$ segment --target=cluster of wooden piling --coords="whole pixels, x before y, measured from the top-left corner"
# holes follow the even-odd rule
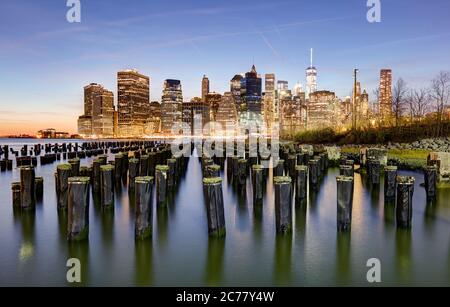
[[[40,202],[43,198],[44,186],[44,179],[41,177],[36,177],[35,170],[34,166],[21,166],[20,169],[20,182],[12,182],[11,186],[12,192],[13,207],[22,209],[26,210],[35,208],[36,203]]]

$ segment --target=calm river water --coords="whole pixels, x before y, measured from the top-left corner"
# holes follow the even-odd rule
[[[351,233],[339,234],[336,230],[336,176],[340,171],[336,168],[330,168],[317,193],[309,195],[307,206],[295,207],[293,234],[286,236],[275,235],[274,197],[271,173],[267,183],[264,205],[253,208],[250,179],[247,180],[247,199],[238,197],[222,173],[227,234],[225,239],[208,239],[206,211],[203,202],[200,164],[198,158],[191,158],[185,176],[181,179],[174,201],[166,208],[154,208],[153,239],[145,242],[134,242],[134,207],[130,202],[126,186],[116,193],[115,211],[105,213],[91,201],[89,242],[70,245],[66,239],[66,215],[57,211],[53,172],[57,164],[36,167],[36,175],[44,177],[44,198],[34,212],[15,212],[12,205],[11,182],[20,179],[18,170],[0,173],[0,286],[72,286],[66,282],[67,258],[78,257],[82,263],[82,285],[94,286],[301,286],[366,285],[367,259],[380,258],[382,271],[382,285],[401,285],[450,286],[450,190],[441,190],[435,203],[427,204],[424,189],[420,186],[424,175],[413,172],[399,172],[416,177],[413,211],[413,228],[409,231],[396,229],[394,207],[384,205],[383,189],[369,186],[359,174],[355,174],[353,216]],[[35,140],[0,140],[0,144],[34,144]],[[81,165],[89,165],[93,159],[81,160]]]

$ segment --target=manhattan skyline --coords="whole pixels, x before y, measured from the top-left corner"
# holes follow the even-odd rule
[[[349,96],[351,92],[353,67],[360,69],[359,80],[370,95],[378,85],[380,68],[392,68],[394,80],[402,76],[413,88],[426,86],[435,73],[448,68],[450,50],[449,35],[446,31],[450,24],[446,17],[450,4],[442,0],[420,3],[403,0],[382,1],[382,19],[380,23],[369,23],[366,19],[366,1],[353,0],[340,3],[333,1],[209,1],[173,1],[169,4],[153,1],[136,1],[127,7],[124,1],[82,1],[81,23],[71,24],[65,20],[67,9],[65,2],[45,1],[19,1],[5,0],[0,15],[1,32],[0,37],[0,77],[0,135],[25,133],[33,134],[40,129],[51,127],[72,133],[76,132],[76,116],[82,112],[83,86],[96,81],[115,93],[114,100],[117,105],[116,71],[133,68],[150,77],[151,101],[160,101],[164,79],[180,79],[183,85],[183,100],[188,101],[195,96],[201,96],[201,82],[203,75],[208,75],[211,91],[222,93],[229,90],[229,81],[235,74],[245,72],[252,64],[256,65],[260,74],[275,73],[278,80],[287,80],[291,89],[297,81],[305,85],[305,69],[309,64],[309,50],[314,47],[314,63],[318,71],[318,89],[333,90],[340,97]]]

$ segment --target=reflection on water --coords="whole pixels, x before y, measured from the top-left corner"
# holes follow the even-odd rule
[[[396,266],[399,282],[407,282],[411,279],[413,272],[411,252],[412,247],[411,230],[407,229],[397,229],[396,234]]]
[[[366,263],[369,258],[379,258],[382,265],[382,285],[411,285],[427,283],[427,285],[450,285],[450,190],[439,190],[436,201],[427,203],[424,189],[420,186],[424,174],[400,171],[399,175],[416,176],[416,182],[413,204],[413,225],[411,230],[396,230],[395,204],[384,204],[383,176],[379,188],[371,186],[366,175],[355,173],[355,183],[352,228],[350,233],[336,233],[336,176],[340,171],[332,167],[321,181],[317,191],[308,188],[309,194],[304,204],[293,204],[294,224],[292,235],[276,235],[275,226],[272,170],[267,178],[263,205],[253,206],[251,176],[247,178],[246,188],[234,187],[226,173],[222,171],[226,227],[226,237],[222,239],[208,238],[206,215],[202,191],[199,159],[190,159],[186,175],[180,177],[176,192],[166,207],[157,207],[153,198],[153,237],[140,243],[134,241],[135,204],[134,193],[129,193],[126,180],[117,187],[114,210],[103,210],[97,199],[91,195],[89,241],[69,244],[66,239],[67,225],[67,212],[57,210],[53,175],[56,164],[37,167],[36,174],[44,178],[44,201],[32,211],[13,210],[10,183],[19,179],[18,169],[0,174],[0,285],[71,285],[66,283],[67,258],[78,257],[82,263],[82,285],[98,286],[115,285],[165,286],[169,285],[210,286],[222,285],[265,286],[282,285],[291,286],[314,285],[366,285]],[[93,162],[91,158],[82,160],[81,165],[85,166]]]
[[[223,275],[223,268],[225,245],[225,238],[218,238],[212,237],[208,239],[208,244],[206,262],[206,286],[220,286]]]

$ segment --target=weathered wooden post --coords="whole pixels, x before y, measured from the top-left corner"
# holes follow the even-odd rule
[[[295,168],[296,166],[296,160],[297,160],[295,155],[289,155],[287,160],[287,164],[288,174],[295,182],[296,174]]]
[[[123,154],[117,154],[116,156],[115,154],[114,165],[114,176],[115,182],[116,184],[121,183],[122,175],[122,162],[124,157]]]
[[[318,177],[319,170],[318,161],[313,159],[314,160],[309,160],[308,164],[309,172],[309,179],[310,189],[311,187],[314,191],[315,190],[318,188],[318,184],[319,176]]]
[[[11,184],[12,192],[12,197],[13,207],[18,208],[21,206],[21,196],[20,198],[21,192],[21,183],[19,182],[14,182]]]
[[[380,166],[380,161],[376,159],[369,159],[367,162],[368,166],[368,170],[370,181],[373,184],[379,184],[380,182],[380,170],[381,164]]]
[[[57,188],[57,205],[58,209],[66,209],[68,205],[68,178],[71,177],[72,169],[72,165],[70,164],[61,164],[57,166],[56,178]]]
[[[34,208],[35,204],[35,171],[33,166],[21,166],[20,169],[21,197],[20,195],[21,201],[21,208],[24,209]]]
[[[113,208],[114,206],[114,181],[113,174],[115,166],[111,165],[102,165],[101,167],[100,165],[101,181],[101,185],[100,194],[101,198],[100,200],[102,208]]]
[[[208,228],[208,232],[210,236],[221,237],[225,236],[226,232],[223,198],[222,185],[222,181],[220,177],[215,178],[204,178],[203,180],[204,194],[205,204],[207,208]]]
[[[263,166],[261,165],[253,165],[252,168],[252,180],[253,200],[253,204],[256,205],[262,205],[263,203]]]
[[[156,191],[157,205],[160,206],[166,206],[168,202],[167,197],[167,182],[168,176],[169,166],[165,165],[157,165],[155,169],[156,181]]]
[[[93,194],[95,195],[99,195],[100,193],[100,188],[101,184],[100,177],[101,179],[100,172],[100,168],[102,164],[102,160],[100,159],[96,159],[93,161],[92,168],[92,186]]]
[[[219,165],[213,164],[214,165],[209,165],[206,167],[205,174],[205,178],[213,178],[220,177],[220,171],[221,167]]]
[[[341,165],[339,166],[340,170],[340,176],[351,177],[355,176],[354,175],[354,170],[353,165]]]
[[[307,187],[308,171],[308,167],[304,165],[297,165],[295,169],[296,169],[296,179],[295,183],[296,187],[295,192],[295,201],[297,205],[302,204],[305,200],[307,196]]]
[[[437,167],[436,165],[432,165],[430,166],[426,166],[424,170],[425,187],[427,198],[428,200],[432,200],[436,197],[437,177],[438,176]]]
[[[148,174],[148,166],[149,164],[148,159],[149,161],[149,156],[147,155],[142,155],[140,158],[140,167],[139,176],[147,176]]]
[[[80,241],[88,238],[89,230],[89,177],[70,177],[68,181],[68,241]]]
[[[397,166],[386,166],[384,170],[384,197],[386,202],[391,202],[395,201],[396,189],[396,188]]]
[[[273,176],[276,177],[282,177],[284,172],[284,160],[280,159],[278,160],[278,164],[274,167],[273,172]]]
[[[153,177],[149,176],[143,177],[135,177],[135,193],[136,207],[135,214],[136,212],[135,229],[135,239],[145,239],[151,236],[152,232],[152,217],[153,209],[152,202],[153,196],[152,198]]]
[[[129,158],[129,181],[128,186],[130,191],[134,189],[135,187],[135,178],[139,176],[139,168],[140,170],[139,160],[135,158],[131,158],[130,160]]]
[[[352,210],[353,198],[353,187],[354,183],[353,181],[353,177],[341,176],[336,176],[337,186],[337,231],[347,231],[351,229]]]
[[[148,163],[149,161],[148,168],[148,172],[150,176],[155,176],[156,157],[156,153],[155,152],[151,152],[147,155],[149,156]]]
[[[80,166],[80,159],[78,158],[73,158],[68,161],[71,166],[71,176],[74,177],[79,176]]]
[[[247,160],[245,159],[239,159],[238,164],[238,184],[240,187],[244,187],[246,186],[247,170]]]
[[[401,176],[397,176],[397,184],[396,207],[396,212],[397,228],[410,228],[412,225],[412,204],[414,189],[414,183],[415,181],[414,177]]]
[[[44,178],[42,177],[35,177],[35,200],[38,201],[42,201],[43,197],[43,191],[44,187],[43,186],[44,182]]]
[[[292,180],[289,176],[278,176],[274,178],[275,192],[275,208],[276,228],[277,232],[283,233],[287,233],[292,231],[292,188],[291,184]]]
[[[168,172],[167,175],[167,187],[169,191],[173,191],[175,186],[176,170],[176,159],[167,159]]]
[[[233,156],[232,159],[232,168],[233,182],[235,185],[238,181],[239,173],[239,157],[235,156]]]

